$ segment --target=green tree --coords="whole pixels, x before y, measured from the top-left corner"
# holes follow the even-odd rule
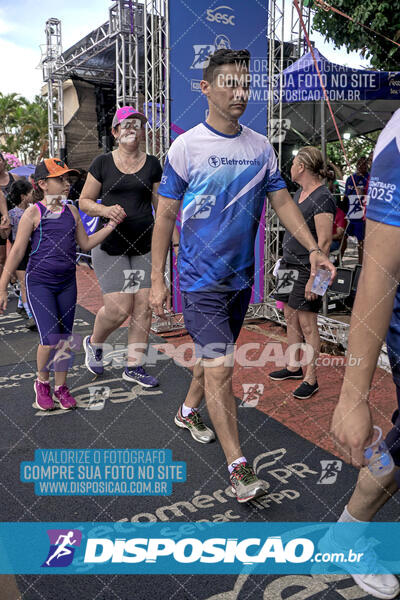
[[[345,46],[348,51],[360,50],[365,57],[370,60],[373,67],[377,69],[388,70],[400,70],[400,47],[372,32],[331,11],[327,11],[319,7],[316,10],[313,22],[313,29],[318,31],[338,47]],[[333,6],[362,24],[394,41],[400,42],[400,0],[381,1],[377,0],[365,0],[358,2],[351,0],[335,0],[332,4]]]
[[[0,150],[8,151],[17,155],[26,163],[35,163],[43,157],[47,153],[48,145],[48,134],[47,105],[45,100],[39,96],[36,96],[33,103],[15,93],[4,95],[0,93]]]
[[[45,100],[39,96],[36,96],[34,102],[29,102],[22,108],[20,122],[22,140],[21,149],[29,158],[30,162],[42,159],[47,154],[48,144],[48,122],[47,105]]]
[[[18,132],[17,113],[24,99],[15,93],[5,95],[0,92],[0,140],[2,149],[12,153],[16,153],[18,149],[17,132]]]
[[[381,131],[371,133],[366,136],[361,136],[355,137],[349,140],[343,140],[343,144],[345,148],[347,157],[352,171],[354,171],[358,160],[361,156],[368,156],[373,151],[376,144],[376,141]],[[343,151],[339,142],[329,142],[327,145],[327,158],[342,170],[342,172],[349,174],[349,168],[344,158]]]

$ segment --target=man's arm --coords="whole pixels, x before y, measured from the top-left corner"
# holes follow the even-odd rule
[[[279,219],[287,230],[294,236],[299,243],[309,251],[317,246],[316,242],[311,233],[298,206],[295,204],[286,188],[268,194],[271,204]],[[325,268],[331,272],[331,277],[330,284],[334,279],[337,271],[324,253],[312,252],[310,256],[311,275],[309,281],[311,286],[316,274],[318,268]],[[306,299],[312,299],[311,292],[306,291]]]
[[[158,190],[160,183],[154,183],[152,187],[152,206],[153,204],[155,214],[157,213],[158,205]],[[175,224],[172,236],[172,241],[174,245],[179,243],[180,236],[175,222]]]
[[[389,325],[400,274],[400,256],[398,252],[387,250],[398,248],[400,243],[400,228],[373,221],[367,220],[363,267],[359,281],[351,320],[347,356],[352,358],[347,363],[344,379],[339,401],[333,416],[331,429],[344,451],[357,467],[363,462],[363,451],[372,434],[372,424],[368,401],[370,388],[382,344]]]
[[[163,306],[166,301],[166,310],[171,310],[170,295],[164,283],[164,276],[166,259],[175,224],[180,205],[180,201],[159,195],[155,222],[152,239],[152,272],[151,274],[152,286],[150,294],[150,304],[157,316],[164,317],[164,310]]]

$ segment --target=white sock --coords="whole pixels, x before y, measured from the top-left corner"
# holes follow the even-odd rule
[[[55,391],[57,391],[63,386],[60,385],[55,386]]]
[[[242,456],[236,459],[235,460],[235,461],[228,465],[228,466],[229,473],[233,473],[232,472],[237,465],[241,463],[247,463],[246,457]]]
[[[338,520],[338,523],[357,523],[361,524],[357,528],[357,533],[358,537],[361,537],[368,527],[370,522],[366,521],[361,521],[352,516],[348,509],[346,505],[341,515]],[[338,543],[342,545],[346,545],[354,543],[355,539],[354,533],[351,529],[347,530],[340,527],[340,528],[333,526],[333,539]]]
[[[23,306],[29,318],[32,318],[32,314],[30,310],[29,306],[27,302],[25,302],[24,301]]]
[[[49,380],[46,381],[42,380],[38,377],[37,376],[37,381],[41,383],[48,384],[49,384]]]
[[[198,410],[198,408],[194,408],[188,407],[183,403],[181,409],[182,415],[183,417],[187,417],[191,412],[197,412]]]
[[[364,521],[360,521],[351,515],[348,510],[347,505],[346,505],[341,515],[338,520],[338,522],[354,522],[361,523]]]

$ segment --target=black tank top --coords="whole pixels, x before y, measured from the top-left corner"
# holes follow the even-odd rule
[[[9,174],[9,181],[7,185],[5,186],[0,186],[0,190],[4,193],[7,203],[7,207],[8,211],[9,211],[16,206],[9,198],[9,194],[12,184],[16,181],[11,173],[7,173]]]

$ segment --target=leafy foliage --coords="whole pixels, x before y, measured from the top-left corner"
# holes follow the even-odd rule
[[[28,101],[27,99],[14,93],[5,95],[0,92],[0,150],[18,155],[25,163],[35,163],[43,157],[47,153],[48,143],[48,131],[47,108],[46,102],[40,96],[36,96],[33,102]]]
[[[400,70],[400,47],[372,32],[331,11],[326,11],[318,7],[314,15],[313,28],[318,31],[338,47],[345,46],[348,51],[360,50],[365,57],[370,60],[373,67],[377,69],[388,70]],[[400,0],[381,1],[377,0],[364,0],[360,3],[353,0],[335,0],[328,3],[357,21],[392,40],[400,43]]]
[[[339,142],[329,142],[327,145],[327,159],[340,168],[342,172],[349,174],[354,171],[358,160],[361,156],[367,156],[373,151],[376,144],[376,141],[381,131],[377,131],[368,135],[368,137],[364,136],[356,137],[349,140],[343,140],[343,143],[351,168],[350,171],[345,160],[341,146]]]

